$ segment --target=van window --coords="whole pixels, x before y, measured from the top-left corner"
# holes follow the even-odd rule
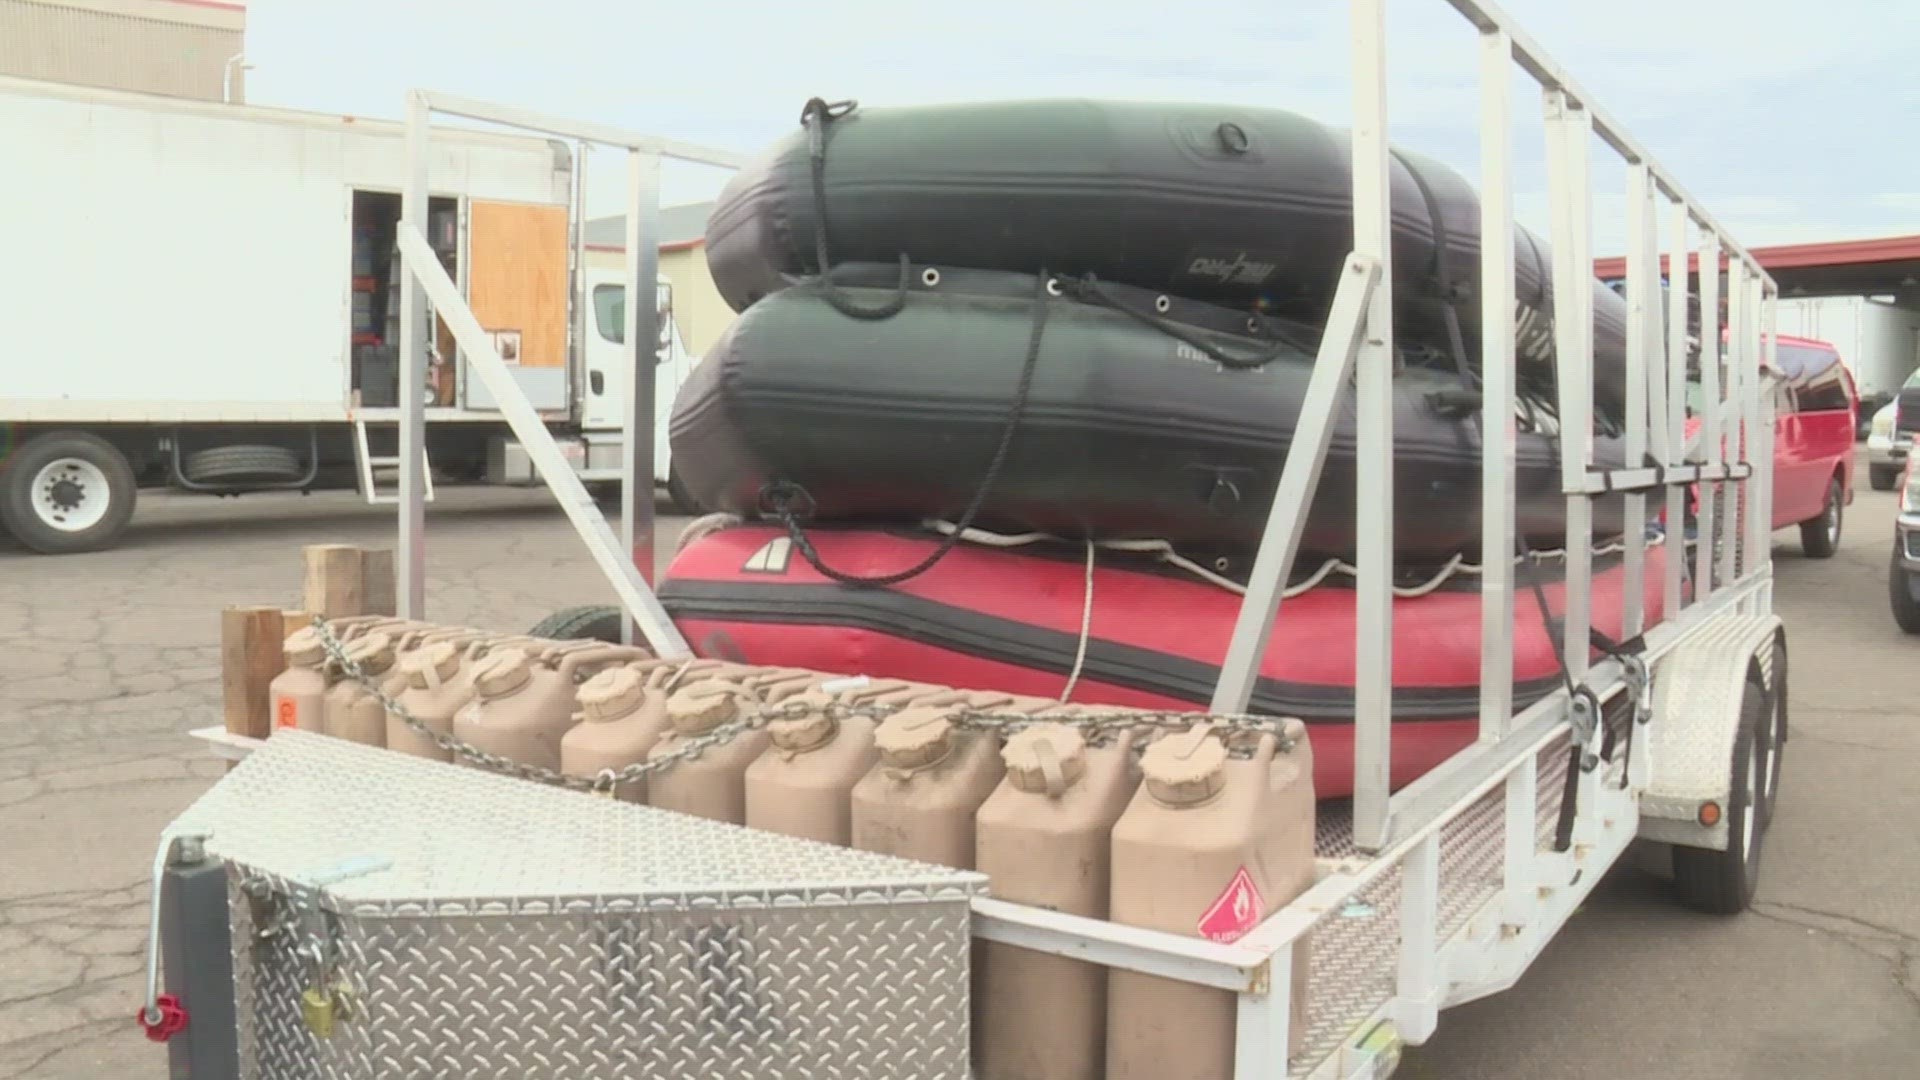
[[[1793,393],[1798,412],[1842,411],[1850,407],[1852,396],[1846,370],[1834,353],[1825,350],[1784,343],[1778,346],[1777,359],[1782,370],[1792,375]]]
[[[624,343],[625,291],[624,286],[603,284],[593,288],[592,298],[596,324],[599,334],[604,340],[616,343]]]

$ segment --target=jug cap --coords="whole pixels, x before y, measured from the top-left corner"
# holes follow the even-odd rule
[[[1008,780],[1018,791],[1040,793],[1057,798],[1086,774],[1086,741],[1079,731],[1063,724],[1047,722],[1033,725],[1011,735],[1002,750]]]
[[[647,693],[647,678],[642,672],[630,667],[615,667],[602,670],[582,684],[577,692],[577,700],[587,721],[607,721],[616,720],[631,714],[644,703]]]
[[[443,640],[433,642],[401,659],[398,669],[407,676],[408,685],[417,689],[435,689],[451,680],[457,672],[462,654],[462,644],[451,640]]]
[[[949,714],[951,706],[939,707],[911,707],[893,715],[882,723],[875,733],[875,745],[884,763],[895,768],[916,769],[937,763],[951,753],[954,729]]]
[[[348,643],[343,652],[347,659],[359,665],[363,674],[374,675],[382,674],[391,668],[395,661],[393,638],[384,632],[369,632]]]
[[[475,673],[475,687],[482,698],[497,698],[511,694],[523,687],[531,678],[532,659],[523,648],[510,647],[490,652]]]
[[[816,690],[811,690],[786,699],[782,708],[805,708],[804,712],[797,716],[783,716],[770,722],[768,728],[769,737],[775,746],[783,750],[798,752],[815,749],[830,741],[839,730],[838,720],[826,710],[837,702],[834,695]]]
[[[1148,746],[1141,759],[1143,780],[1151,796],[1162,803],[1175,806],[1190,805],[1206,801],[1221,791],[1225,786],[1227,749],[1209,725],[1201,724],[1181,733],[1161,737]]]
[[[701,735],[735,719],[739,714],[738,699],[742,692],[739,687],[728,681],[716,679],[698,682],[675,691],[667,703],[669,721],[676,732],[685,735]]]
[[[318,667],[327,659],[326,648],[317,630],[309,626],[295,631],[286,638],[283,645],[283,654],[289,666],[304,667]]]

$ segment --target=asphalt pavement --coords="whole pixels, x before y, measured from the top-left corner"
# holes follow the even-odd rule
[[[1792,726],[1779,811],[1767,842],[1760,905],[1736,919],[1709,918],[1679,908],[1662,877],[1635,864],[1618,866],[1514,990],[1445,1014],[1435,1039],[1410,1053],[1401,1076],[1562,1080],[1686,1077],[1690,1080],[1920,1076],[1920,735],[1912,688],[1920,644],[1893,628],[1884,594],[1894,497],[1862,488],[1848,515],[1842,553],[1828,562],[1803,559],[1791,532],[1776,535],[1777,602],[1792,635]],[[391,544],[393,516],[344,494],[217,499],[146,497],[124,544],[110,552],[50,559],[0,545],[0,1079],[163,1075],[163,1051],[142,1039],[132,1020],[140,993],[148,864],[157,832],[222,772],[185,733],[220,720],[218,613],[225,604],[297,603],[304,543]],[[429,513],[428,617],[449,622],[522,630],[550,611],[608,596],[586,553],[544,492],[443,489]],[[670,542],[682,522],[667,518],[661,532]]]

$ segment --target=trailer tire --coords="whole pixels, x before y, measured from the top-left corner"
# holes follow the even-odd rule
[[[1765,689],[1751,680],[1745,686],[1741,707],[1741,717],[1733,748],[1731,782],[1725,813],[1728,829],[1727,848],[1720,850],[1674,846],[1672,860],[1676,888],[1684,904],[1706,913],[1724,915],[1737,914],[1750,906],[1757,889],[1767,814],[1756,803],[1756,795],[1770,766],[1768,748],[1774,717]]]
[[[530,636],[554,640],[594,640],[617,644],[620,640],[622,622],[625,616],[623,608],[611,605],[585,605],[560,610],[540,620],[529,631]]]
[[[131,519],[137,498],[137,484],[131,467],[123,453],[106,440],[82,431],[56,431],[29,440],[0,464],[0,524],[31,550],[45,554],[65,554],[100,550],[112,545]]]
[[[1899,478],[1899,470],[1896,466],[1878,465],[1870,465],[1869,470],[1870,485],[1873,490],[1885,492],[1893,490]]]
[[[202,484],[241,484],[249,482],[285,483],[300,478],[305,472],[299,456],[291,450],[271,445],[235,445],[211,448],[187,454],[182,462],[181,471],[189,481]]]
[[[1783,632],[1775,640],[1771,683],[1769,727],[1769,766],[1760,802],[1762,809],[1762,825],[1770,829],[1776,814],[1785,747],[1789,738],[1789,683],[1788,652]]]

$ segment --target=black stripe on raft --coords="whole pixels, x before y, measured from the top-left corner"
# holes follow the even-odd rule
[[[662,603],[673,617],[782,625],[826,625],[875,632],[979,658],[1068,675],[1079,643],[1075,635],[988,615],[889,590],[845,588],[822,584],[769,586],[752,583],[668,580],[656,590]],[[1209,700],[1219,669],[1203,662],[1096,638],[1090,640],[1082,677],[1112,685],[1171,696],[1203,707]],[[1250,705],[1251,711],[1297,717],[1309,723],[1351,724],[1354,698],[1350,688],[1284,682],[1263,677],[1257,681]],[[1458,720],[1478,715],[1478,688],[1406,688],[1395,688],[1393,703],[1395,721]],[[1515,683],[1514,707],[1521,710],[1561,686],[1558,673],[1548,677]]]

